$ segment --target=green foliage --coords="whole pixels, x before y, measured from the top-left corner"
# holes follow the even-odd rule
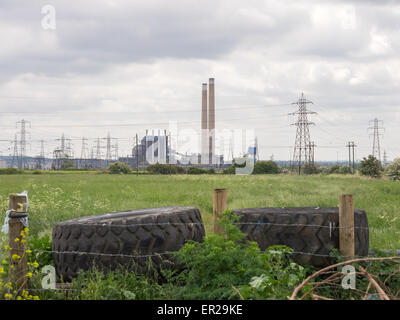
[[[385,168],[385,175],[389,177],[392,181],[399,181],[400,179],[400,158],[398,158],[394,160],[394,162],[389,165]]]
[[[32,252],[28,257],[28,262],[32,262],[36,261],[42,267],[46,265],[54,265],[53,260],[52,253],[50,252],[52,249],[52,244],[51,240],[49,236],[39,237],[35,236],[37,237],[29,237],[28,240],[28,246],[32,251]],[[36,252],[38,251],[49,251],[47,252]]]
[[[328,173],[331,174],[350,174],[352,173],[350,167],[346,165],[333,165],[328,168]]]
[[[380,161],[375,157],[373,155],[369,155],[367,159],[364,157],[362,161],[360,163],[360,172],[362,175],[369,176],[375,178],[380,178],[382,169]]]
[[[212,168],[208,169],[204,169],[196,167],[191,167],[187,169],[186,173],[189,174],[215,174],[215,170]]]
[[[61,167],[62,170],[69,169],[75,168],[74,167],[73,161],[68,159],[64,159],[62,164]]]
[[[242,287],[243,291],[249,292],[248,297],[253,299],[255,295],[251,289],[247,289],[246,284],[258,276],[269,277],[277,289],[265,294],[264,299],[285,299],[287,294],[292,290],[296,275],[298,281],[302,280],[304,274],[303,269],[292,262],[288,256],[290,249],[283,246],[276,246],[261,253],[257,243],[245,241],[245,236],[235,224],[241,217],[233,215],[227,209],[218,221],[224,230],[224,234],[209,234],[202,243],[190,241],[176,254],[178,261],[185,269],[174,279],[183,286],[176,287],[174,295],[176,299],[238,299],[237,293],[233,290],[233,286]]]
[[[151,173],[154,174],[165,174],[169,175],[174,174],[183,174],[185,173],[185,169],[181,167],[173,165],[167,164],[163,164],[158,163],[154,164],[147,166],[146,170]]]
[[[128,174],[131,172],[131,168],[126,164],[121,162],[117,162],[110,164],[108,168],[108,172],[112,174]]]
[[[288,248],[283,246],[270,246],[265,252],[266,255],[269,261],[266,265],[267,267],[264,273],[259,276],[253,277],[248,285],[242,286],[239,290],[244,299],[255,299],[259,300],[270,299],[284,299],[291,294],[295,287],[307,277],[306,269],[299,265],[293,262],[288,262],[286,255],[292,251]]]
[[[228,167],[228,168],[223,170],[223,174],[235,174],[236,168],[233,164],[232,166]]]
[[[24,171],[14,168],[4,168],[0,169],[0,175],[3,174],[22,174],[23,172]]]
[[[318,168],[315,164],[309,163],[308,163],[303,166],[303,173],[306,174],[315,174],[319,173],[319,169]]]
[[[397,295],[397,298],[400,292],[399,264],[392,261],[377,261],[369,262],[364,262],[352,263],[356,270],[360,270],[358,266],[361,266],[368,271],[381,286],[393,297]],[[313,292],[318,295],[337,300],[362,300],[369,284],[369,279],[362,276],[356,276],[356,290],[344,289],[340,286],[341,282],[337,282],[338,287],[328,286],[322,286]],[[396,251],[390,252],[386,252],[379,250],[374,250],[375,254],[374,257],[392,257],[397,255]],[[344,262],[345,260],[336,249],[334,250],[331,255],[337,257],[338,262]],[[315,277],[315,282],[320,282],[326,279],[329,275]],[[369,290],[370,295],[374,295],[374,289]]]
[[[253,174],[278,174],[279,172],[279,168],[275,161],[269,160],[267,161],[257,161],[254,165],[254,166]]]

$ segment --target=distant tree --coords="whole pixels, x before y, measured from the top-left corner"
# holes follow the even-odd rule
[[[257,161],[254,166],[253,174],[275,174],[279,173],[279,168],[276,162],[272,161],[273,160],[270,160],[266,161]]]
[[[380,161],[375,157],[373,155],[369,155],[366,159],[365,156],[362,161],[360,163],[360,172],[362,175],[369,176],[375,178],[381,177],[381,173],[382,169]]]
[[[181,167],[173,165],[168,164],[164,164],[156,163],[157,164],[152,164],[148,166],[147,166],[146,170],[151,173],[154,174],[183,174],[185,173],[185,169]]]
[[[349,166],[345,165],[334,165],[330,167],[329,168],[328,170],[329,174],[350,174],[351,172],[351,170]]]
[[[115,162],[111,164],[110,164],[108,168],[108,172],[112,174],[127,174],[131,172],[131,168],[126,164],[121,162]]]
[[[196,167],[191,167],[185,172],[188,174],[214,174],[215,172],[216,171],[212,168],[208,169],[204,169]]]
[[[392,181],[396,181],[400,180],[400,158],[396,158],[393,163],[389,164],[385,169],[385,175],[389,177]]]
[[[319,173],[319,171],[318,167],[314,164],[310,163],[308,163],[304,165],[303,169],[303,173],[306,174],[315,174]]]
[[[69,169],[74,168],[74,165],[72,160],[68,159],[64,159],[62,165],[61,164],[61,169]]]
[[[234,165],[231,166],[223,170],[223,174],[235,174],[235,171],[236,169]]]

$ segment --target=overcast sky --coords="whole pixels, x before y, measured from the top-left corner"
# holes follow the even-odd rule
[[[110,132],[111,136],[120,138],[120,155],[129,154],[136,133],[143,137],[146,129],[168,129],[168,121],[177,121],[179,128],[188,132],[200,129],[201,101],[201,84],[214,76],[216,87],[216,129],[256,130],[261,158],[267,159],[273,154],[275,159],[288,160],[294,143],[296,128],[290,125],[297,120],[288,114],[296,110],[295,103],[303,91],[307,99],[315,103],[308,107],[319,114],[309,116],[315,125],[310,128],[311,138],[316,144],[316,160],[346,160],[348,152],[345,146],[348,141],[356,141],[358,160],[372,152],[372,141],[367,132],[369,121],[375,118],[381,119],[386,130],[381,138],[381,148],[387,152],[389,160],[400,156],[399,136],[400,60],[400,1],[303,1],[171,0],[167,1],[101,0],[70,1],[0,0],[0,151],[3,156],[13,152],[10,143],[16,132],[16,122],[23,118],[31,122],[29,155],[38,155],[40,148],[39,139],[46,139],[45,151],[48,156],[59,143],[56,139],[63,133],[72,141],[76,155],[80,155],[80,138],[84,136],[90,139],[103,138]],[[43,5],[53,5],[56,13],[56,30],[43,28],[42,21],[46,14],[41,13]],[[192,142],[194,151],[198,151],[196,143]]]

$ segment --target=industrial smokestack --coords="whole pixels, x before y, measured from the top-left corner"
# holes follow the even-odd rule
[[[207,107],[207,85],[208,84],[204,83],[202,85],[202,112],[201,125],[201,129],[207,129],[208,127],[208,121],[207,114],[208,116]]]
[[[201,127],[201,163],[206,165],[209,161],[208,156],[209,152],[208,141],[208,113],[207,106],[208,108],[207,99],[207,83],[203,83],[202,86],[202,106]]]
[[[214,78],[209,78],[209,115],[208,113],[209,120],[208,124],[209,136],[209,164],[213,164],[213,160],[215,152],[215,131],[214,133],[215,127],[215,91]]]

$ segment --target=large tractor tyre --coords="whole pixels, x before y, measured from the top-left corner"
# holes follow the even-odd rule
[[[121,266],[133,272],[142,273],[149,269],[150,260],[154,269],[167,268],[174,266],[174,259],[167,253],[179,250],[189,239],[199,242],[203,241],[205,231],[199,209],[192,207],[165,207],[112,213],[74,219],[58,223],[53,227],[52,244],[53,256],[58,276],[67,281],[76,276],[80,270],[88,270],[95,266],[105,272],[116,269]]]
[[[303,208],[256,208],[233,210],[233,213],[241,216],[239,223],[240,230],[247,235],[247,240],[255,241],[263,251],[270,246],[275,245],[285,245],[293,249],[293,256],[294,261],[302,265],[312,265],[318,267],[327,266],[334,263],[336,259],[329,257],[333,248],[339,249],[339,226],[338,208],[323,208],[305,207]],[[364,211],[355,209],[355,252],[356,256],[367,256],[369,251],[369,233],[367,217]]]

